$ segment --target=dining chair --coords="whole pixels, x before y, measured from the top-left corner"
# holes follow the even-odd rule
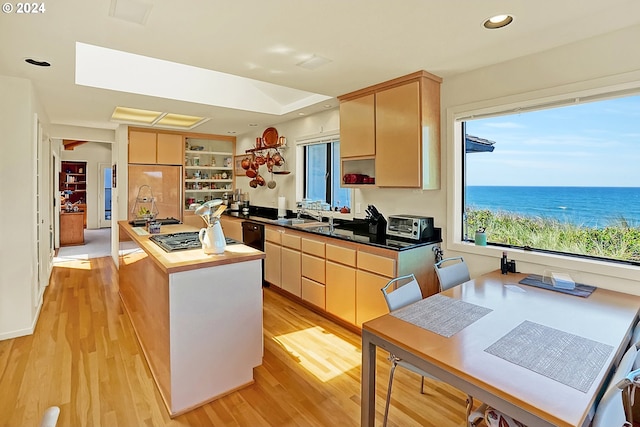
[[[392,279],[381,290],[390,312],[394,311],[422,299],[422,293],[414,274],[410,274]],[[387,392],[383,422],[383,427],[387,425],[391,394],[395,370],[398,365],[421,376],[421,388],[420,392],[424,395],[424,378],[438,379],[424,371],[390,353],[388,358],[392,364],[390,371],[389,382]]]
[[[629,400],[630,393],[634,393],[635,387],[640,386],[640,369],[632,370],[639,358],[638,343],[631,345],[622,358],[609,382],[605,392],[597,405],[595,415],[590,427],[632,427],[631,403],[625,404],[625,397]],[[485,422],[488,427],[526,427],[524,424],[493,408],[489,407],[485,414]]]
[[[467,265],[462,257],[460,256],[456,257],[445,258],[434,264],[434,266],[439,282],[439,286],[440,292],[448,289],[470,280],[469,271]]]
[[[401,276],[391,280],[381,289],[390,312],[397,310],[403,307],[421,300],[423,298],[421,290],[414,274]],[[421,376],[421,387],[420,392],[424,395],[424,379],[427,378],[438,381],[442,381],[441,380],[411,364],[390,353],[389,359],[392,364],[390,372],[383,422],[383,427],[387,425],[392,386],[396,367],[400,366]],[[470,413],[467,409],[467,419]],[[468,403],[470,397],[468,395]]]
[[[446,290],[470,280],[470,275],[467,265],[462,256],[445,258],[433,264],[439,281],[439,288],[440,292]],[[466,415],[468,426],[473,427],[485,417],[485,412],[487,407],[484,403],[477,409],[473,411],[473,397],[468,394],[466,404]]]

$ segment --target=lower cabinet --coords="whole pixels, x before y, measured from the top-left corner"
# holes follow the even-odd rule
[[[302,238],[301,243],[302,252],[301,259],[301,270],[302,276],[301,280],[302,288],[302,299],[311,303],[323,309],[325,309],[325,250],[325,245],[324,241],[310,238]]]
[[[433,265],[434,259],[432,245],[418,247],[409,251],[396,251],[320,236],[276,226],[265,226],[265,279],[271,284],[316,306],[327,313],[359,328],[365,322],[388,313],[387,305],[381,290],[392,278],[411,273],[415,274],[425,297],[438,292]]]
[[[326,311],[352,324],[356,324],[356,268],[326,260]]]
[[[264,251],[265,253],[264,268],[265,280],[274,286],[281,287],[281,246],[273,242],[265,241]]]
[[[356,325],[360,326],[365,322],[388,313],[389,311],[385,300],[381,290],[391,279],[387,277],[361,270],[357,270],[356,277]]]
[[[238,219],[231,219],[222,217],[220,220],[224,235],[237,241],[241,242],[243,241],[242,228],[242,221]]]
[[[281,249],[281,288],[299,297],[302,297],[301,284],[301,254],[299,250],[288,248],[283,246]]]

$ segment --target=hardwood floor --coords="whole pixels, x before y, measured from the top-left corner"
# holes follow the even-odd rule
[[[360,426],[360,368],[361,358],[360,337],[268,289],[264,290],[264,363],[255,370],[254,384],[173,419],[169,418],[118,296],[117,271],[109,257],[65,263],[54,268],[35,333],[29,336],[0,342],[0,426],[37,426],[44,410],[53,404],[61,408],[58,426],[305,426]],[[464,394],[445,384],[426,380],[426,395],[420,395],[420,377],[398,368],[394,384],[389,426],[424,426],[443,427],[464,425]],[[377,420],[381,422],[389,372],[386,352],[378,351]]]

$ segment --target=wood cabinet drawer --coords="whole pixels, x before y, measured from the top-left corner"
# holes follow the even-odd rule
[[[267,241],[272,242],[277,244],[281,244],[281,237],[283,233],[282,233],[280,228],[277,228],[265,227],[265,241]]]
[[[333,245],[329,244],[326,244],[326,259],[350,266],[355,267],[356,265],[356,250]]]
[[[302,252],[314,255],[318,257],[325,258],[325,243],[320,241],[313,240],[305,238],[302,238]]]
[[[281,243],[283,247],[286,247],[297,250],[301,250],[301,237],[296,235],[289,234],[285,232],[286,233],[282,233],[281,238]]]
[[[357,258],[357,265],[358,269],[365,270],[392,278],[396,276],[396,259],[384,257],[372,254],[366,252],[358,251]]]
[[[325,283],[325,262],[324,258],[319,258],[308,254],[302,253],[302,276],[323,284]]]
[[[325,310],[325,286],[312,280],[302,277],[302,299],[311,303]]]

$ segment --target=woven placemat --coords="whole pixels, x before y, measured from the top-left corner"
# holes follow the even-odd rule
[[[525,321],[483,351],[491,354],[585,393],[587,392],[613,349],[611,346],[529,321]]]
[[[466,302],[437,294],[419,301],[415,303],[392,312],[391,315],[407,322],[445,337],[450,337],[492,311],[493,310]]]
[[[597,288],[593,286],[577,283],[575,285],[575,289],[567,289],[557,288],[550,284],[544,283],[541,275],[531,274],[526,277],[518,283],[527,285],[545,289],[567,294],[581,297],[585,298],[589,296]]]

